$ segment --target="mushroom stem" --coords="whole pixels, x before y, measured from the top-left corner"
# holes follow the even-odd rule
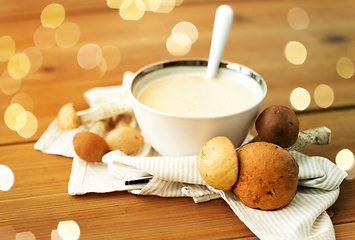
[[[300,132],[296,141],[291,147],[287,148],[286,149],[286,150],[291,151],[299,151],[303,149],[312,145],[325,145],[330,143],[331,135],[331,130],[324,126],[323,127],[308,129],[301,132]]]
[[[330,143],[331,131],[330,129],[324,126],[322,127],[314,128],[305,130],[301,132],[299,132],[298,137],[296,141],[291,147],[285,148],[288,151],[300,151],[312,145],[325,145]],[[262,141],[259,135],[255,137],[250,141],[248,143],[254,142],[258,142]]]
[[[104,119],[106,120],[101,120],[96,122],[90,127],[89,132],[90,132],[94,133],[103,138],[109,126],[111,119]]]

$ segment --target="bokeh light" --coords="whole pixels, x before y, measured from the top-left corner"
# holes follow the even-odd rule
[[[80,30],[79,26],[75,23],[71,22],[66,22],[57,28],[55,36],[56,41],[58,45],[59,46],[63,48],[69,48],[74,46],[79,41],[80,37]]]
[[[168,13],[172,11],[174,9],[175,5],[175,0],[150,0],[149,2],[149,6],[150,10],[156,13]]]
[[[15,93],[20,89],[21,85],[21,79],[14,79],[9,73],[7,70],[3,72],[0,77],[0,88],[3,93],[7,95],[11,95]]]
[[[21,232],[16,234],[16,240],[36,240],[36,238],[34,234],[30,231],[25,231],[27,232]]]
[[[119,11],[121,17],[125,20],[138,20],[142,18],[145,12],[145,4],[140,0],[125,0],[121,5]]]
[[[296,65],[300,65],[303,64],[307,57],[307,51],[304,45],[301,43],[297,41],[291,41],[289,42],[288,42],[285,48],[285,53],[284,51],[287,60],[291,63]]]
[[[19,115],[24,112],[25,112],[25,109],[20,105],[16,103],[11,105],[5,110],[4,118],[6,126],[12,130],[16,131],[19,129],[16,129],[16,120]]]
[[[78,62],[81,67],[85,69],[92,69],[98,66],[100,63],[102,59],[102,52],[101,48],[97,45],[92,43],[90,43],[81,47],[78,52],[77,57]]]
[[[59,236],[64,240],[75,240],[79,238],[80,236],[80,229],[78,225],[75,221],[71,220],[67,220],[69,221],[60,221],[57,228]]]
[[[354,163],[355,159],[354,158],[354,154],[348,149],[343,149],[339,151],[336,156],[335,161],[338,167],[345,171],[347,171],[353,168],[354,167]]]
[[[56,29],[52,28],[48,28],[41,26],[39,26],[36,30],[33,37],[34,43],[36,47],[42,50],[46,50],[51,48],[55,44],[56,40],[55,36],[56,34]]]
[[[64,7],[60,4],[56,3],[53,3],[48,5],[42,10],[41,15],[41,22],[44,27],[49,28],[56,28],[62,24],[65,18],[65,11]]]
[[[36,73],[35,71],[35,75],[39,80],[44,81],[48,81],[53,79],[57,76],[59,69],[59,64],[57,60],[54,56],[50,55],[44,55],[43,57],[43,61],[42,65]]]
[[[53,229],[55,230],[52,230],[51,235],[51,240],[63,240],[60,236],[57,229]]]
[[[290,101],[292,106],[296,109],[302,111],[306,109],[310,104],[311,100],[311,97],[309,93],[306,89],[299,87],[293,90],[290,96]]]
[[[172,34],[168,39],[166,43],[166,47],[169,53],[175,56],[183,56],[187,54],[191,50],[191,46],[192,46],[190,38],[186,35],[182,33],[174,33],[176,34]]]
[[[37,71],[41,66],[43,62],[43,57],[42,53],[40,49],[36,47],[29,47],[22,52],[25,54],[26,54],[30,61],[30,68],[29,73],[33,73]]]
[[[121,5],[124,1],[125,0],[107,0],[106,2],[108,7],[111,8],[115,9],[119,9]]]
[[[332,105],[332,104],[334,100],[334,94],[333,90],[330,86],[323,84],[322,84],[318,86],[317,87],[314,92],[314,95],[313,95],[315,103],[320,107],[323,108],[327,108]]]
[[[346,177],[347,180],[351,180],[355,178],[355,162],[354,155],[352,151],[348,149],[342,149],[337,153],[335,161],[338,167],[347,172],[348,174]]]
[[[355,71],[354,64],[351,59],[350,59],[346,57],[342,57],[338,59],[336,66],[336,70],[339,75],[343,78],[346,79],[350,79],[354,74],[354,69]]]
[[[16,50],[16,46],[15,42],[12,37],[8,36],[4,36],[0,38],[0,62],[7,61],[14,55]]]
[[[102,54],[102,56],[106,63],[106,70],[112,70],[118,66],[121,60],[121,54],[119,50],[116,46],[110,45],[108,45],[101,48]]]
[[[14,175],[12,171],[8,166],[4,165],[0,165],[0,190],[2,191],[6,191],[10,190],[14,183]],[[3,231],[5,231],[5,229],[1,229],[0,227],[0,239],[1,239]],[[7,231],[9,230],[8,228]]]
[[[289,10],[287,16],[287,20],[291,28],[298,30],[307,29],[309,25],[309,17],[306,11],[301,8],[293,8]]]
[[[29,138],[33,136],[36,132],[38,127],[38,123],[37,119],[34,114],[28,111],[26,111],[21,113],[20,113],[16,119],[15,124],[15,129],[17,129],[17,133],[22,137],[25,138]]]
[[[172,31],[172,35],[176,33],[182,33],[189,37],[191,42],[191,44],[195,43],[198,37],[198,31],[194,24],[193,24],[189,22],[184,21],[175,25],[175,26]]]
[[[15,104],[19,104],[20,105],[27,111],[33,112],[34,107],[34,103],[33,100],[27,93],[21,92],[22,93],[18,93],[12,98],[11,103],[11,105]]]
[[[31,66],[30,60],[26,54],[22,53],[18,53],[12,56],[8,63],[8,72],[11,76],[12,78],[17,79],[21,79],[23,78],[29,73]]]

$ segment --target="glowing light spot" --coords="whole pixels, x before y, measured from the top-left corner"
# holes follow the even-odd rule
[[[125,20],[138,20],[143,17],[143,16],[145,12],[145,4],[140,0],[126,0],[121,4],[120,9],[120,11],[119,12],[121,17]]]
[[[55,57],[54,57],[51,55],[46,55],[44,56],[43,57],[43,62],[41,67],[40,68],[35,74],[38,79],[42,81],[48,81],[54,79],[57,75],[59,70],[59,66],[58,62]]]
[[[175,0],[150,0],[149,3],[149,7],[153,12],[158,13],[168,13],[172,11],[174,9],[175,5]]]
[[[300,8],[294,8],[290,9],[287,15],[287,20],[289,24],[293,29],[298,30],[307,29],[309,25],[309,17],[306,11]]]
[[[41,50],[36,47],[29,47],[22,52],[25,54],[26,54],[30,61],[30,68],[29,73],[33,73],[37,71],[41,66],[43,61],[43,56]]]
[[[61,47],[64,48],[69,48],[74,46],[79,41],[80,37],[80,30],[79,26],[75,23],[71,22],[68,22],[64,23],[60,26],[58,28],[55,35],[57,44]]]
[[[20,88],[21,86],[21,79],[14,79],[9,73],[9,71],[5,70],[0,77],[0,88],[4,94],[9,95],[16,93]]]
[[[48,5],[42,10],[41,17],[41,22],[44,27],[49,28],[55,28],[59,26],[63,23],[65,16],[65,10],[63,6],[60,4],[54,3]]]
[[[60,237],[65,240],[75,240],[79,238],[80,234],[80,229],[78,225],[75,221],[71,220],[67,221],[63,221],[59,222],[57,229]]]
[[[85,45],[80,48],[77,55],[77,59],[80,66],[85,69],[92,69],[98,66],[100,63],[102,59],[102,51],[100,47],[98,45],[90,43]]]
[[[309,105],[311,101],[311,98],[309,93],[306,89],[298,87],[299,88],[294,89],[291,94],[290,97],[290,101],[293,107],[298,110],[305,110]]]
[[[63,240],[60,236],[57,229],[53,229],[55,230],[52,230],[51,235],[51,240]]]
[[[316,103],[319,107],[326,108],[328,108],[333,103],[334,99],[334,93],[332,89],[332,88],[327,85],[323,84],[321,84],[315,89],[314,94],[314,99]]]
[[[354,158],[354,154],[348,149],[343,149],[339,151],[336,156],[335,161],[338,167],[345,171],[347,171],[351,170],[354,166],[355,159]]]
[[[125,0],[107,0],[106,3],[107,1],[107,6],[110,8],[115,9],[119,9],[121,5],[124,1]]]
[[[37,119],[33,113],[26,111],[18,115],[15,122],[15,128],[18,129],[17,132],[21,137],[25,138],[29,138],[33,136],[36,132],[38,127],[38,123]]]
[[[285,48],[285,55],[288,61],[293,64],[298,65],[299,65],[303,64],[307,57],[307,51],[305,47],[302,43],[296,41],[292,41],[288,43],[287,44]]]
[[[39,26],[36,30],[33,37],[35,46],[40,49],[42,50],[46,50],[50,48],[54,45],[56,41],[55,37],[56,31],[56,29],[43,27],[44,26]]]
[[[32,232],[28,231],[26,232],[21,232],[16,234],[16,240],[36,240],[36,238],[34,234]]]
[[[183,0],[175,0],[175,5],[178,6],[182,4]]]
[[[14,175],[11,169],[8,167],[4,165],[0,165],[0,190],[3,191],[8,191],[13,186],[14,180]],[[7,231],[9,231],[13,230],[8,228],[4,229],[0,228],[0,237],[2,236],[3,232]]]
[[[8,65],[8,71],[12,78],[13,77],[15,79],[21,79],[23,78],[29,73],[31,66],[30,60],[26,54],[22,53],[17,53],[19,54],[16,54],[9,60]]]
[[[191,41],[189,37],[182,33],[174,33],[176,34],[172,34],[168,39],[166,43],[167,51],[168,49],[169,53],[175,56],[183,56],[187,54],[190,51],[191,47]]]
[[[17,94],[12,98],[11,103],[11,105],[15,104],[15,103],[20,105],[26,110],[32,112],[34,108],[34,103],[31,97],[27,94],[23,92]]]
[[[6,61],[10,59],[15,53],[16,49],[16,45],[12,37],[8,36],[4,36],[0,38],[0,62]]]
[[[348,58],[346,57],[342,57],[337,61],[336,68],[337,72],[342,78],[346,79],[350,79],[354,74],[354,70],[355,70],[353,62]]]
[[[114,46],[110,45],[108,45],[101,48],[102,52],[103,59],[105,59],[106,63],[106,69],[108,70],[112,70],[117,67],[121,60],[121,54],[118,48]]]
[[[25,109],[20,105],[16,103],[11,105],[6,109],[4,117],[5,123],[9,129],[16,131],[16,123],[15,123],[17,118],[21,113],[25,112]]]
[[[189,37],[192,45],[197,39],[198,37],[198,32],[197,28],[193,24],[189,22],[184,21],[175,25],[175,26],[172,31],[172,34],[178,33],[182,33]]]

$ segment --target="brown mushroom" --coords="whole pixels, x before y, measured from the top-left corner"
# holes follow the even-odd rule
[[[71,130],[79,127],[80,125],[80,120],[77,114],[75,107],[73,103],[68,103],[64,105],[63,105],[59,111],[57,117],[57,125],[59,129],[64,130]]]
[[[81,132],[76,134],[73,139],[73,143],[74,149],[77,155],[83,160],[90,162],[98,162],[102,160],[103,155],[109,152],[109,148],[106,142],[103,138],[103,136],[107,129],[109,124],[110,119],[104,120],[94,123],[92,127],[87,131]]]
[[[258,117],[255,123],[255,127],[258,134],[262,141],[273,143],[285,148],[292,146],[296,141],[298,136],[299,130],[299,121],[294,111],[284,106],[279,105],[275,105],[265,109]]]
[[[289,204],[296,194],[298,182],[298,174],[299,168],[297,163],[291,154],[286,150],[275,144],[266,142],[253,142],[245,145],[237,150],[239,165],[239,175],[238,180],[234,186],[233,191],[240,199],[244,204],[252,208],[258,208],[264,210],[273,210],[282,208]]]
[[[227,138],[221,136],[213,138],[204,144],[200,151],[198,155],[198,168],[200,175],[205,182],[211,186],[218,189],[223,190],[231,190],[237,180],[238,176],[238,160],[235,148],[231,141]]]
[[[106,137],[106,141],[109,147],[110,151],[119,150],[125,154],[129,154],[133,152],[143,145],[144,141],[143,137],[137,129],[130,126],[129,125],[131,121],[131,115],[127,113],[119,116],[118,121],[114,129],[109,132]]]

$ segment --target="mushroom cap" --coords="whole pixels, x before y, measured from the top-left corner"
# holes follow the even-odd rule
[[[81,132],[76,134],[73,139],[73,143],[74,149],[76,153],[81,159],[86,161],[89,162],[98,162],[102,160],[103,155],[105,155],[108,151],[109,153],[109,148],[106,142],[103,138],[98,135],[94,133],[85,131],[86,132]]]
[[[227,191],[232,189],[238,177],[238,160],[235,148],[232,142],[228,138],[220,136],[213,138],[204,144],[200,151],[198,155],[198,169],[201,176],[204,181],[211,186],[218,189]]]
[[[106,141],[109,147],[110,151],[117,150],[119,150],[125,154],[129,154],[138,149],[144,143],[144,139],[143,137],[137,129],[129,126],[122,126],[114,129],[109,132],[106,137]]]
[[[276,144],[265,142],[254,142],[252,143],[248,143],[237,150],[239,162],[239,175],[238,180],[234,186],[233,191],[240,199],[244,204],[252,208],[258,208],[264,210],[274,210],[279,209],[289,204],[295,196],[297,190],[299,166],[291,154],[286,150]]]
[[[80,125],[80,120],[78,116],[77,115],[75,107],[73,103],[68,103],[64,105],[63,105],[59,111],[57,117],[57,125],[59,129],[64,130],[71,130],[79,127]]]
[[[279,105],[275,105],[265,109],[258,117],[256,120],[255,125],[256,130],[261,139],[264,141],[276,144],[284,148],[292,146],[296,141],[298,137],[299,129],[299,121],[294,111],[284,106]]]

